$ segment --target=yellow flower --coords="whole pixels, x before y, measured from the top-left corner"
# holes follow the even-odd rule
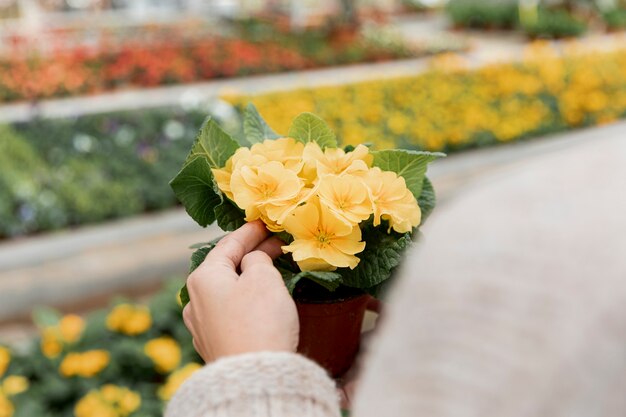
[[[173,396],[186,379],[188,379],[191,375],[202,367],[200,364],[194,363],[189,363],[179,370],[169,375],[165,383],[159,388],[158,392],[158,396],[164,401],[169,401]]]
[[[294,237],[294,241],[289,245],[282,248],[285,253],[291,252],[294,259],[302,270],[333,270],[339,267],[346,267],[355,268],[360,260],[355,254],[363,251],[366,242],[361,242],[361,231],[359,227],[349,225],[340,219],[324,204],[320,204],[319,199],[315,198],[295,209],[293,213],[284,220],[284,229]]]
[[[261,143],[254,144],[250,149],[251,155],[259,155],[263,157],[268,161],[274,161],[282,163],[284,167],[298,173],[301,169],[303,164],[302,160],[302,156],[304,148],[304,144],[295,140],[295,139],[286,137],[273,140],[268,139]]]
[[[269,161],[263,155],[253,155],[250,149],[245,147],[241,147],[236,151],[234,155],[230,157],[223,168],[211,170],[218,187],[230,200],[234,200],[231,188],[231,182],[232,172],[242,166],[257,166]]]
[[[327,175],[321,179],[317,190],[321,203],[326,206],[339,218],[351,225],[356,225],[362,221],[368,219],[373,212],[373,208],[368,188],[360,178],[348,174],[343,176]]]
[[[139,394],[127,388],[109,384],[102,386],[99,390],[91,390],[77,402],[74,409],[74,413],[76,417],[127,417],[139,408],[141,404],[141,398]]]
[[[120,304],[113,308],[107,317],[106,324],[109,330],[133,336],[146,332],[152,326],[152,320],[149,308],[145,306],[125,304]]]
[[[65,342],[69,343],[73,343],[77,342],[80,338],[83,332],[85,326],[85,322],[81,317],[76,315],[71,314],[63,317],[60,321],[58,325],[61,336]]]
[[[177,368],[180,363],[181,357],[181,350],[179,345],[175,340],[170,337],[160,337],[147,342],[144,347],[144,353],[153,361],[158,372],[164,373],[168,373]]]
[[[59,367],[59,371],[63,376],[68,377],[78,376],[88,378],[95,376],[108,366],[110,359],[110,354],[104,350],[90,350],[92,351],[80,352],[74,352],[70,353],[64,358]]]
[[[60,335],[58,329],[55,327],[48,327],[43,329],[42,333],[41,344],[41,351],[47,358],[52,359],[58,357],[62,350],[63,346],[60,339]]]
[[[14,413],[14,407],[10,400],[4,395],[5,394],[0,393],[0,417],[12,417]]]
[[[10,363],[11,358],[11,354],[8,348],[1,346],[0,347],[0,378],[6,371]]]
[[[1,391],[6,395],[11,396],[19,394],[27,390],[29,386],[29,382],[27,378],[20,376],[13,375],[5,378],[3,382],[1,387]]]
[[[298,197],[304,185],[302,181],[295,172],[285,168],[280,162],[271,161],[257,167],[243,166],[232,173],[231,186],[235,203],[246,212],[246,221],[252,221],[261,217],[266,207],[283,207],[291,205],[293,200]]]
[[[366,173],[373,161],[373,157],[366,146],[362,145],[358,145],[352,152],[346,152],[340,148],[326,148],[323,152],[318,144],[314,142],[310,142],[305,147],[302,155],[305,164],[304,169],[303,176],[309,180],[313,180],[327,174],[336,174],[334,175]]]
[[[255,144],[250,148],[242,147],[237,150],[233,156],[228,160],[223,168],[215,169],[211,169],[219,189],[230,199],[234,201],[231,185],[232,174],[243,166],[254,167],[273,161],[280,162],[284,167],[297,173],[299,173],[303,165],[302,156],[304,145],[292,138],[280,138],[275,140],[265,140],[264,142]]]
[[[375,167],[370,169],[368,173],[364,178],[365,182],[369,188],[372,201],[374,205],[374,226],[378,226],[381,222],[381,219],[389,221],[389,227],[400,233],[410,232],[413,227],[417,227],[421,220],[421,211],[414,196],[406,186],[404,178],[391,171],[383,171],[379,168]]]

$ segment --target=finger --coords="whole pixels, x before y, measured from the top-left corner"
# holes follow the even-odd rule
[[[275,236],[272,236],[264,241],[255,248],[255,251],[261,251],[267,254],[270,258],[275,259],[283,253],[281,247],[286,244],[282,240]]]
[[[241,267],[242,275],[247,272],[251,271],[253,269],[261,267],[266,268],[270,268],[275,269],[272,260],[268,254],[261,251],[256,250],[251,252],[244,256],[241,263]]]
[[[269,234],[262,221],[258,220],[250,223],[247,223],[221,240],[209,254],[202,265],[207,264],[212,267],[217,266],[222,266],[235,271],[241,262],[244,256],[251,251],[265,240]]]
[[[192,340],[192,342],[194,349],[202,358],[206,363],[206,359],[203,356],[199,348],[199,345],[196,338],[194,337]]]
[[[187,304],[183,310],[182,314],[184,323],[187,328],[192,335],[192,336],[196,336],[194,335],[193,324],[192,313],[191,304]]]

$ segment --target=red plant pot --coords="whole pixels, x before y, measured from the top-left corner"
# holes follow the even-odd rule
[[[359,349],[361,337],[361,329],[365,311],[370,303],[371,297],[367,295],[358,295],[353,297],[337,301],[330,301],[310,302],[296,301],[300,322],[300,337],[298,352],[315,361],[323,367],[334,377],[341,376],[349,370],[354,361]]]

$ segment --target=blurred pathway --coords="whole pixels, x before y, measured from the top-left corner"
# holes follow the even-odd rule
[[[31,237],[0,243],[0,324],[0,341],[18,340],[29,334],[27,315],[34,305],[63,305],[67,311],[86,310],[104,305],[112,294],[145,292],[169,277],[186,275],[191,244],[209,240],[221,234],[217,227],[202,228],[193,223],[182,209],[181,209],[46,235]],[[464,192],[471,192],[473,187],[504,174],[514,165],[551,152],[556,152],[580,142],[609,137],[626,138],[626,121],[612,125],[581,130],[542,138],[456,154],[433,164],[429,172],[438,194],[439,204],[442,205]],[[21,318],[16,324],[7,325],[9,319]]]

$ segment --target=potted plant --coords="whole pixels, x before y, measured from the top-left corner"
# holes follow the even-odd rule
[[[204,123],[182,168],[170,184],[190,216],[203,227],[215,222],[225,231],[232,231],[249,221],[260,219],[285,242],[282,255],[274,262],[296,302],[300,316],[301,330],[299,351],[316,360],[337,377],[350,367],[358,349],[363,316],[371,298],[381,294],[420,226],[435,206],[435,195],[431,184],[425,175],[428,164],[444,154],[394,149],[372,151],[364,145],[339,147],[334,133],[322,119],[310,113],[304,113],[295,118],[287,134],[283,136],[274,132],[262,118],[254,106],[248,105],[244,115],[244,138],[250,147],[242,146],[210,119]],[[218,241],[197,244],[192,256],[191,271],[199,265]],[[190,300],[184,287],[180,294],[184,305]]]

